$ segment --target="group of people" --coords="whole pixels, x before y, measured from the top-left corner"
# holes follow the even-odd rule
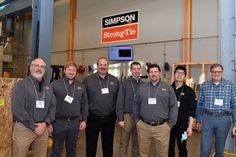
[[[76,157],[76,146],[79,130],[85,130],[86,134],[86,157],[96,157],[98,136],[101,134],[103,157],[113,157],[113,143],[116,120],[118,119],[118,124],[121,129],[120,146],[119,157],[128,157],[128,152],[129,142],[132,137],[132,157],[148,157],[152,141],[156,151],[156,155],[162,157],[175,157],[175,142],[177,142],[180,157],[187,157],[187,150],[186,145],[187,137],[192,135],[193,123],[196,115],[197,129],[202,131],[200,157],[208,157],[211,150],[212,138],[215,137],[215,156],[219,157],[223,156],[224,147],[227,135],[233,121],[233,128],[232,133],[236,135],[236,91],[236,86],[230,81],[222,78],[223,68],[221,64],[215,64],[210,67],[211,76],[211,80],[204,82],[201,87],[197,102],[195,93],[192,88],[185,84],[186,70],[185,66],[177,66],[174,70],[174,81],[171,86],[161,80],[161,68],[156,64],[150,65],[147,70],[149,78],[148,82],[142,81],[140,77],[141,73],[141,64],[138,62],[132,62],[130,66],[131,76],[121,82],[114,76],[108,73],[108,60],[104,57],[100,57],[97,63],[97,72],[85,78],[81,84],[76,79],[77,67],[75,63],[69,62],[65,65],[64,72],[64,77],[49,84],[43,79],[45,72],[46,64],[42,58],[37,58],[32,61],[30,67],[30,75],[16,84],[13,90],[12,97],[12,110],[14,122],[13,139],[13,157],[25,157],[31,144],[33,150],[34,156],[41,157],[47,157],[47,150],[48,134],[52,134],[53,143],[52,146],[51,157],[60,157],[65,144],[67,157]]]

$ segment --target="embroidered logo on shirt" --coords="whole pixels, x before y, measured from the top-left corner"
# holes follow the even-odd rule
[[[112,85],[116,84],[114,82],[110,82],[111,86]]]
[[[185,95],[186,94],[182,92],[181,95]]]
[[[76,88],[79,90],[83,89],[79,86]]]
[[[167,91],[167,89],[163,88],[162,87],[162,91]]]

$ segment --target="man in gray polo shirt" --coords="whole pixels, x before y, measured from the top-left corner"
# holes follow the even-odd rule
[[[27,153],[29,146],[33,141],[33,156],[38,157],[45,157],[47,152],[48,134],[47,127],[50,123],[54,121],[56,104],[55,97],[52,90],[49,86],[44,80],[43,77],[45,72],[46,65],[42,58],[38,58],[33,60],[30,66],[30,75],[23,80],[19,81],[14,87],[11,100],[12,104],[12,112],[14,121],[15,121],[13,133],[13,157],[25,157]]]
[[[148,152],[149,154],[150,146],[153,139],[154,141],[157,156],[162,157],[167,157],[168,153],[169,139],[171,127],[173,127],[177,121],[178,109],[177,102],[174,90],[171,86],[165,83],[160,80],[160,72],[161,72],[160,68],[157,64],[153,64],[148,67],[148,74],[151,81],[142,85],[138,88],[134,102],[133,111],[133,116],[136,123],[137,131],[138,131],[139,147],[140,157],[148,157]]]
[[[115,125],[116,115],[115,111],[116,103],[116,99],[118,94],[119,84],[118,79],[112,75],[108,73],[108,62],[106,58],[100,57],[97,63],[98,68],[98,72],[91,75],[85,78],[84,82],[86,89],[88,97],[89,115],[87,120],[86,137],[86,157],[96,157],[97,143],[99,132],[101,132],[102,145],[103,151],[103,157],[113,157],[113,142]]]
[[[128,155],[128,150],[130,137],[132,136],[132,157],[138,157],[139,152],[138,147],[137,131],[135,125],[135,124],[131,116],[131,115],[133,111],[133,102],[137,88],[144,82],[140,79],[141,69],[141,64],[138,62],[132,62],[130,66],[131,73],[132,75],[121,83],[118,96],[117,101],[116,111],[118,119],[118,125],[122,128],[121,133],[120,148],[120,152],[119,157],[127,157]]]

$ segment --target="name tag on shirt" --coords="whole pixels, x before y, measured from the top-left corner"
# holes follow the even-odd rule
[[[223,99],[215,99],[214,105],[221,106],[223,106]]]
[[[156,98],[148,98],[148,104],[152,104],[150,105],[156,104]]]
[[[109,89],[107,88],[102,88],[101,90],[102,94],[109,94]]]
[[[180,107],[180,101],[177,101],[178,107]]]
[[[72,103],[74,98],[68,95],[66,95],[66,97],[64,99],[65,101],[71,104]]]
[[[43,109],[44,107],[45,102],[42,100],[37,100],[36,103],[36,108],[39,108]]]

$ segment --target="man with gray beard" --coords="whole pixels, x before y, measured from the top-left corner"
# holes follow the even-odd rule
[[[47,152],[48,132],[47,127],[50,123],[54,121],[55,117],[55,108],[56,106],[55,97],[52,90],[43,78],[45,73],[46,64],[42,58],[36,58],[31,62],[30,69],[30,75],[16,84],[13,90],[11,101],[12,105],[12,111],[14,123],[13,138],[13,157],[25,157],[28,149],[32,142],[33,154],[34,157],[45,157]]]

